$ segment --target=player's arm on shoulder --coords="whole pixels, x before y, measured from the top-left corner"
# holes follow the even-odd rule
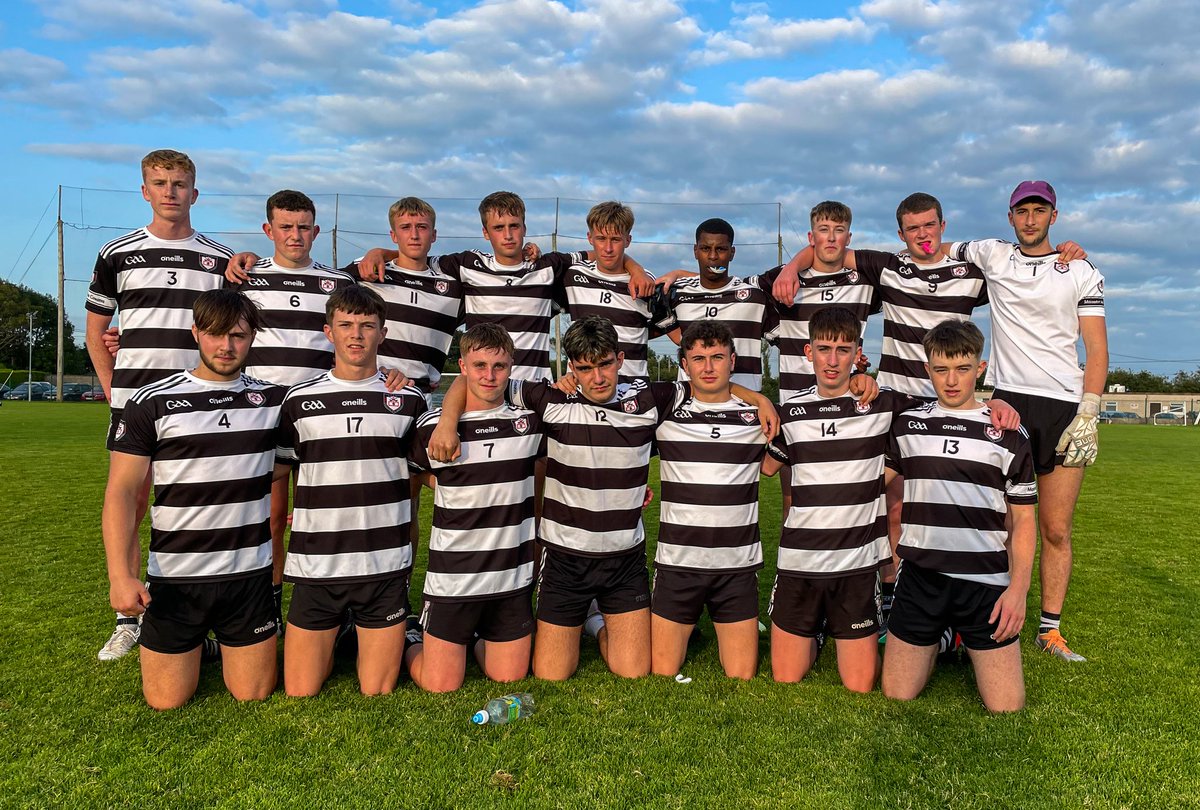
[[[1075,260],[1081,260],[1086,259],[1088,254],[1080,245],[1073,241],[1068,240],[1057,245],[1055,249],[1059,254],[1059,260],[1068,263]]]
[[[569,371],[552,383],[552,387],[560,391],[565,394],[571,394],[575,392],[578,386],[578,381],[576,376],[573,372]]]
[[[453,382],[443,398],[439,420],[431,435],[427,451],[430,459],[446,463],[452,462],[462,454],[458,432],[458,425],[466,404],[466,380],[460,375]]]
[[[656,279],[655,283],[662,288],[664,292],[669,291],[673,283],[681,278],[698,277],[698,273],[682,269],[677,269],[668,272]]]
[[[110,351],[105,338],[112,321],[112,315],[105,315],[88,310],[86,314],[85,333],[85,343],[91,363],[102,386],[107,400],[111,403],[111,385],[113,372],[115,365],[115,353]]]
[[[631,298],[638,299],[650,296],[655,290],[655,279],[646,271],[644,267],[629,255],[624,254],[624,270],[630,277],[628,285]]]
[[[112,452],[102,516],[102,529],[110,588],[110,603],[114,610],[130,615],[142,614],[150,601],[149,593],[135,571],[129,571],[129,553],[138,536],[137,503],[146,476],[150,469],[150,457],[119,452]]]
[[[877,381],[869,375],[862,373],[854,374],[850,377],[849,388],[850,393],[857,398],[860,403],[865,405],[876,399],[879,393],[879,387]]]
[[[753,391],[735,383],[730,388],[732,395],[755,406],[758,410],[759,422],[768,441],[772,441],[779,432],[780,422],[778,412],[773,402],[768,397],[757,391]]]
[[[1021,424],[1020,414],[1008,403],[1000,399],[992,398],[988,403],[992,426],[1004,430],[1017,430]]]
[[[387,262],[394,261],[399,255],[399,251],[382,248],[372,248],[357,262],[359,278],[366,281],[383,281],[385,277],[385,270]]]
[[[398,369],[380,365],[379,371],[384,373],[385,377],[384,381],[386,390],[393,393],[407,386],[411,381]]]
[[[250,275],[250,269],[260,260],[260,256],[250,251],[243,251],[233,255],[230,259],[224,274],[226,281],[233,285],[239,285],[247,281]]]
[[[1010,541],[1010,583],[997,601],[989,618],[997,626],[992,637],[997,641],[1003,641],[1018,634],[1024,625],[1027,595],[1029,590],[1036,543],[1036,523],[1035,508],[1033,504],[1010,504],[1009,509],[1012,526]]]

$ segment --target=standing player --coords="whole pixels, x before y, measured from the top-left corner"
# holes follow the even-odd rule
[[[731,394],[730,381],[737,360],[731,330],[721,321],[697,320],[684,330],[679,351],[680,364],[690,382],[691,396],[659,425],[656,435],[660,458],[661,510],[652,595],[652,668],[655,675],[677,675],[685,658],[688,639],[706,605],[716,630],[721,663],[727,676],[747,680],[756,674],[758,658],[758,572],[763,561],[758,522],[758,487],[766,440],[758,423],[757,408]]]
[[[232,290],[211,290],[196,298],[192,333],[199,348],[199,365],[137,390],[128,400],[112,436],[113,451],[102,517],[112,607],[126,615],[143,614],[140,661],[145,701],[158,710],[180,707],[194,694],[198,683],[202,643],[212,629],[221,645],[224,681],[237,700],[263,700],[273,691],[276,680],[275,621],[271,593],[271,545],[268,521],[275,432],[283,391],[241,374],[259,322],[256,308],[244,295]],[[129,567],[130,548],[137,543],[139,497],[148,472],[153,474],[156,491],[146,586]]]
[[[326,301],[335,290],[356,284],[353,276],[315,262],[310,253],[321,228],[315,223],[316,209],[312,200],[300,191],[280,190],[267,199],[264,232],[274,245],[273,257],[256,260],[246,273],[236,277],[230,268],[231,281],[239,281],[248,298],[259,307],[262,326],[251,351],[246,371],[250,376],[286,387],[328,372],[333,363],[333,350],[324,330]],[[274,481],[271,502],[271,527],[273,558],[273,593],[278,615],[282,618],[282,587],[289,498],[289,475]]]
[[[983,371],[983,335],[972,323],[949,320],[933,328],[922,340],[928,356],[928,372],[937,393],[938,401],[904,414],[893,423],[887,466],[905,473],[903,526],[898,552],[902,561],[883,665],[883,694],[905,700],[916,698],[929,679],[943,626],[956,628],[970,654],[980,695],[989,711],[1006,712],[1022,709],[1025,698],[1018,634],[1023,625],[1036,541],[1034,507],[1037,497],[1032,455],[1025,431],[1003,432],[991,426],[988,409],[974,397],[975,381]],[[1004,523],[1011,516],[1011,543]]]
[[[1085,661],[1069,647],[1058,629],[1072,568],[1071,532],[1073,517],[1086,466],[1094,463],[1097,453],[1097,417],[1108,365],[1108,355],[1102,275],[1086,260],[1069,261],[1052,247],[1048,233],[1057,216],[1055,190],[1044,180],[1020,182],[1010,197],[1009,220],[1016,234],[1017,243],[989,240],[957,243],[950,248],[951,256],[981,266],[987,279],[992,311],[993,335],[989,380],[995,387],[994,396],[1011,403],[1022,416],[1032,444],[1039,497],[1038,523],[1042,544],[1040,569],[1041,613],[1037,643],[1040,649],[1066,661]],[[1076,343],[1082,338],[1086,363],[1080,371]]]
[[[141,162],[143,198],[151,205],[152,223],[108,243],[99,252],[87,298],[86,341],[89,356],[112,410],[107,448],[112,451],[114,430],[121,420],[123,407],[135,390],[197,364],[196,346],[188,334],[191,307],[201,292],[219,288],[232,251],[194,231],[189,212],[197,198],[195,165],[187,155],[173,150],[156,150],[146,155]],[[127,654],[137,644],[140,630],[137,617],[118,613],[114,632],[98,653],[99,660],[114,660]],[[113,355],[105,344],[105,334],[119,309],[122,348]],[[135,534],[127,562],[130,575],[137,578],[141,564],[140,543]],[[147,478],[135,509],[138,524],[146,513],[150,483]]]
[[[729,274],[729,266],[735,254],[733,228],[726,220],[714,218],[703,221],[696,229],[694,252],[698,265],[698,277],[684,277],[674,282],[666,293],[668,318],[658,324],[679,345],[681,334],[693,323],[706,320],[719,320],[726,324],[733,334],[736,359],[731,381],[758,392],[762,386],[762,338],[776,330],[778,323],[777,312],[769,297],[757,286]],[[680,366],[679,380],[688,380],[687,372]]]
[[[571,323],[562,343],[579,390],[569,394],[543,383],[512,381],[508,401],[539,414],[546,432],[548,464],[540,532],[544,549],[538,588],[537,633],[533,661],[534,676],[549,680],[565,680],[578,666],[580,637],[587,619],[610,671],[622,677],[640,677],[650,673],[650,600],[641,514],[655,430],[669,412],[680,406],[690,393],[687,384],[617,381],[622,360],[615,328],[604,318],[590,316]],[[429,446],[432,457],[451,459],[456,451],[455,425],[463,404],[458,380],[443,404],[443,416]],[[739,389],[734,393],[771,408],[762,396]],[[589,607],[595,599],[600,613],[589,619]]]
[[[613,323],[619,337],[619,347],[625,358],[619,372],[622,381],[648,377],[648,345],[651,324],[666,320],[662,296],[657,290],[647,298],[635,298],[630,288],[632,277],[625,267],[625,251],[630,243],[634,217],[631,208],[615,201],[607,201],[592,207],[587,216],[587,239],[592,248],[593,261],[581,258],[573,263],[561,279],[565,307],[573,321],[592,315],[604,317]]]
[[[515,351],[512,378],[524,380],[550,379],[550,327],[555,287],[572,264],[587,257],[580,254],[547,253],[533,260],[524,260],[526,227],[524,201],[514,193],[499,190],[485,197],[478,206],[484,235],[495,253],[470,251],[438,257],[438,269],[463,283],[466,328],[482,322],[495,322],[504,327],[514,341]],[[396,258],[396,252],[377,249],[368,252],[360,262],[360,277],[366,280],[380,278],[384,263]],[[634,295],[650,295],[653,291],[653,281],[631,260],[628,264]]]
[[[529,672],[533,618],[530,600],[534,565],[534,470],[543,442],[540,418],[535,413],[504,404],[512,358],[513,343],[501,326],[484,323],[472,327],[461,337],[459,366],[466,384],[465,410],[458,425],[461,455],[451,463],[430,460],[426,448],[441,411],[432,411],[422,417],[409,458],[414,469],[436,481],[424,606],[418,627],[410,627],[411,641],[405,655],[411,677],[421,688],[436,692],[453,691],[463,684],[469,648],[490,680],[505,682],[524,678]]]
[[[408,467],[405,461],[417,417],[427,409],[423,395],[413,387],[390,393],[377,364],[377,350],[384,337],[385,305],[377,294],[353,284],[328,296],[325,332],[335,351],[333,370],[289,389],[281,411],[278,475],[286,475],[292,462],[298,462],[298,482],[291,540],[284,576],[294,584],[284,651],[284,685],[289,696],[315,696],[332,670],[335,637],[348,611],[357,627],[359,689],[368,696],[392,692],[400,671],[412,560]]]

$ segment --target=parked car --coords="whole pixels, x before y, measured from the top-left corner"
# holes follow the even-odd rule
[[[64,383],[63,388],[63,401],[80,401],[83,394],[91,390],[91,385],[80,383]],[[43,399],[49,401],[53,401],[57,400],[57,390],[53,388],[43,394]]]
[[[97,385],[82,394],[80,398],[82,401],[105,402],[106,400],[105,394],[102,386]]]
[[[40,400],[46,391],[53,390],[53,386],[45,382],[34,382],[32,383],[21,383],[3,396],[7,400],[25,400],[30,398],[30,387],[32,384],[32,399],[36,400]]]
[[[1099,422],[1106,424],[1140,422],[1141,418],[1135,412],[1109,411],[1104,411],[1099,414]]]
[[[1152,420],[1153,424],[1176,424],[1183,423],[1184,419],[1183,414],[1163,411],[1153,415]]]

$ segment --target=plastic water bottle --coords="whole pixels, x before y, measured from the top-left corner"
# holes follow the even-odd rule
[[[471,722],[478,725],[489,724],[504,724],[528,717],[533,713],[535,706],[534,698],[528,693],[507,694],[489,701],[485,707],[472,716]]]

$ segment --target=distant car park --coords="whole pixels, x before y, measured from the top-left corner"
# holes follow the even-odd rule
[[[92,386],[82,383],[65,383],[63,386],[63,401],[81,401],[82,395],[87,392],[91,391]],[[42,398],[47,401],[57,401],[57,393],[56,389],[52,388],[43,394]]]
[[[30,398],[30,387],[32,384],[32,399],[37,400],[41,400],[46,391],[52,391],[53,387],[49,383],[43,382],[34,382],[32,383],[21,383],[4,395],[4,399],[9,400],[25,400]]]
[[[1153,424],[1186,424],[1185,418],[1182,413],[1178,413],[1163,411],[1153,415],[1152,420]]]
[[[1137,414],[1133,412],[1117,411],[1104,411],[1099,414],[1099,421],[1104,424],[1125,423],[1138,423],[1142,421],[1141,417]]]
[[[105,402],[106,400],[105,394],[102,386],[94,386],[80,396],[81,401],[100,402]]]

